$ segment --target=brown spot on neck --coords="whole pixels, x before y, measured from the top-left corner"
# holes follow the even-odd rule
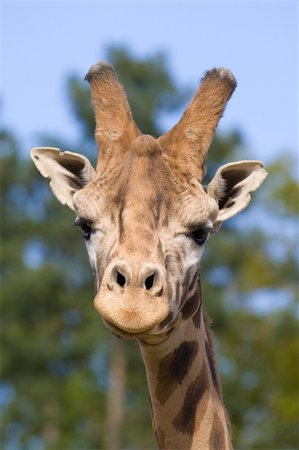
[[[190,341],[188,342],[184,342],[172,352],[162,359],[159,365],[157,382],[156,395],[160,403],[164,405],[169,397],[182,382],[191,367],[194,358],[198,352],[199,346],[196,341]]]
[[[195,426],[196,412],[198,408],[205,410],[207,406],[207,396],[204,395],[208,389],[209,386],[207,370],[205,364],[204,364],[200,373],[196,378],[189,386],[185,396],[183,405],[181,409],[178,414],[172,422],[176,430],[185,434],[193,435]]]
[[[205,346],[207,358],[209,366],[211,376],[214,387],[220,399],[222,398],[221,391],[218,379],[215,362],[214,359],[214,350],[210,343],[209,342],[205,342]]]
[[[221,450],[225,449],[225,432],[221,421],[219,415],[215,413],[212,426],[211,434],[209,442],[209,450]]]

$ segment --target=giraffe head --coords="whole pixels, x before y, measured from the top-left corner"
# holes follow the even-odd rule
[[[179,122],[169,132],[157,139],[140,133],[134,121],[124,91],[118,80],[113,67],[106,63],[99,63],[91,67],[86,77],[90,84],[96,121],[95,136],[99,151],[96,171],[85,156],[67,151],[63,153],[54,148],[36,148],[31,151],[33,161],[43,176],[51,179],[50,186],[59,201],[76,212],[75,223],[81,226],[91,265],[95,274],[97,290],[94,302],[96,308],[112,331],[120,336],[142,338],[165,333],[182,317],[194,314],[198,305],[185,306],[185,294],[195,286],[198,267],[206,239],[220,227],[223,222],[245,208],[250,200],[250,195],[264,180],[266,173],[260,161],[245,161],[228,164],[220,168],[206,188],[201,185],[207,152],[217,124],[236,85],[233,75],[226,69],[212,69],[206,73],[197,91]]]

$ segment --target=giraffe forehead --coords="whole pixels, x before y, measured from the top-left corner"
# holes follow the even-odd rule
[[[171,222],[185,224],[193,221],[197,222],[208,219],[215,206],[203,189],[199,182],[184,185],[176,183],[169,168],[165,163],[161,152],[142,152],[130,151],[119,168],[109,166],[84,188],[74,196],[74,201],[78,214],[94,221],[103,220],[105,216],[119,217],[124,214],[133,227],[135,221],[141,224],[153,219],[157,227],[159,221],[166,229]]]
[[[171,180],[170,174],[163,161],[162,155],[157,152],[153,153],[131,154],[124,163],[117,178],[106,184],[110,187],[106,190],[107,194],[106,201],[108,207],[118,211],[118,214],[126,213],[130,213],[131,220],[135,219],[142,222],[147,220],[149,216],[154,217],[156,221],[163,213],[170,213],[172,208],[173,186]]]
[[[107,190],[109,193],[109,205],[113,204],[117,208],[122,208],[127,209],[132,208],[141,212],[145,217],[149,214],[167,214],[167,221],[164,223],[169,223],[173,219],[183,223],[192,221],[192,216],[195,215],[195,221],[208,218],[212,214],[213,217],[216,204],[205,192],[198,180],[193,180],[193,183],[177,183],[172,174],[171,170],[165,162],[161,152],[146,153],[129,155],[123,166],[122,170],[118,179],[113,181],[111,188]]]

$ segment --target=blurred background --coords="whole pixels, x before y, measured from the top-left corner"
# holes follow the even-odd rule
[[[227,108],[209,152],[207,183],[221,164],[240,159],[262,159],[270,174],[247,210],[224,226],[219,234],[209,241],[202,263],[202,284],[205,307],[213,321],[219,369],[223,383],[224,400],[231,418],[235,449],[294,450],[299,448],[298,423],[298,307],[296,301],[298,294],[298,215],[297,82],[297,33],[295,1],[233,2],[174,2],[170,1],[132,2],[34,2],[1,0],[1,87],[0,98],[1,126],[1,208],[2,232],[1,255],[2,286],[1,367],[0,400],[2,412],[1,449],[52,450],[157,449],[152,430],[144,370],[137,343],[117,341],[104,327],[93,306],[93,281],[80,231],[72,227],[74,215],[54,199],[46,182],[29,161],[30,147],[41,145],[81,152],[95,162],[94,122],[88,85],[83,79],[90,66],[100,59],[108,60],[115,66],[129,98],[135,120],[142,131],[156,136],[164,132],[178,120],[205,70],[215,66],[230,67],[238,81],[238,87]]]

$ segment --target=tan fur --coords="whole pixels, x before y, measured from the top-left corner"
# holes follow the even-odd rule
[[[217,69],[216,68],[206,72],[201,84],[186,110],[182,118],[176,126],[163,136],[158,139],[165,151],[166,157],[169,163],[180,176],[185,175],[188,179],[192,176],[196,179],[201,179],[205,171],[205,158],[217,124],[223,113],[226,104],[233,92],[236,86],[236,81],[231,72],[223,68]]]
[[[106,63],[98,63],[91,68],[86,77],[90,84],[96,120],[95,136],[99,149],[99,159],[95,173],[86,157],[68,152],[62,153],[57,149],[41,148],[31,150],[32,159],[43,176],[50,178],[50,186],[58,200],[72,208],[77,214],[76,222],[83,227],[89,257],[96,279],[95,307],[113,333],[123,338],[135,338],[139,340],[146,371],[152,406],[153,422],[160,448],[184,450],[231,449],[231,444],[214,361],[213,345],[207,322],[203,318],[201,307],[202,302],[197,275],[203,248],[200,237],[216,231],[224,221],[244,208],[250,200],[250,195],[264,180],[266,173],[259,161],[235,163],[222,167],[205,190],[201,184],[207,151],[216,126],[237,83],[231,73],[224,69],[213,69],[206,74],[199,88],[178,124],[159,139],[141,134],[135,124],[123,89],[112,66]]]
[[[90,83],[92,96],[92,101],[95,113],[96,127],[95,136],[99,149],[98,169],[101,170],[112,152],[116,158],[129,149],[133,139],[141,134],[133,120],[130,108],[123,87],[119,84],[115,70],[109,63],[101,62],[92,66],[85,78]]]

